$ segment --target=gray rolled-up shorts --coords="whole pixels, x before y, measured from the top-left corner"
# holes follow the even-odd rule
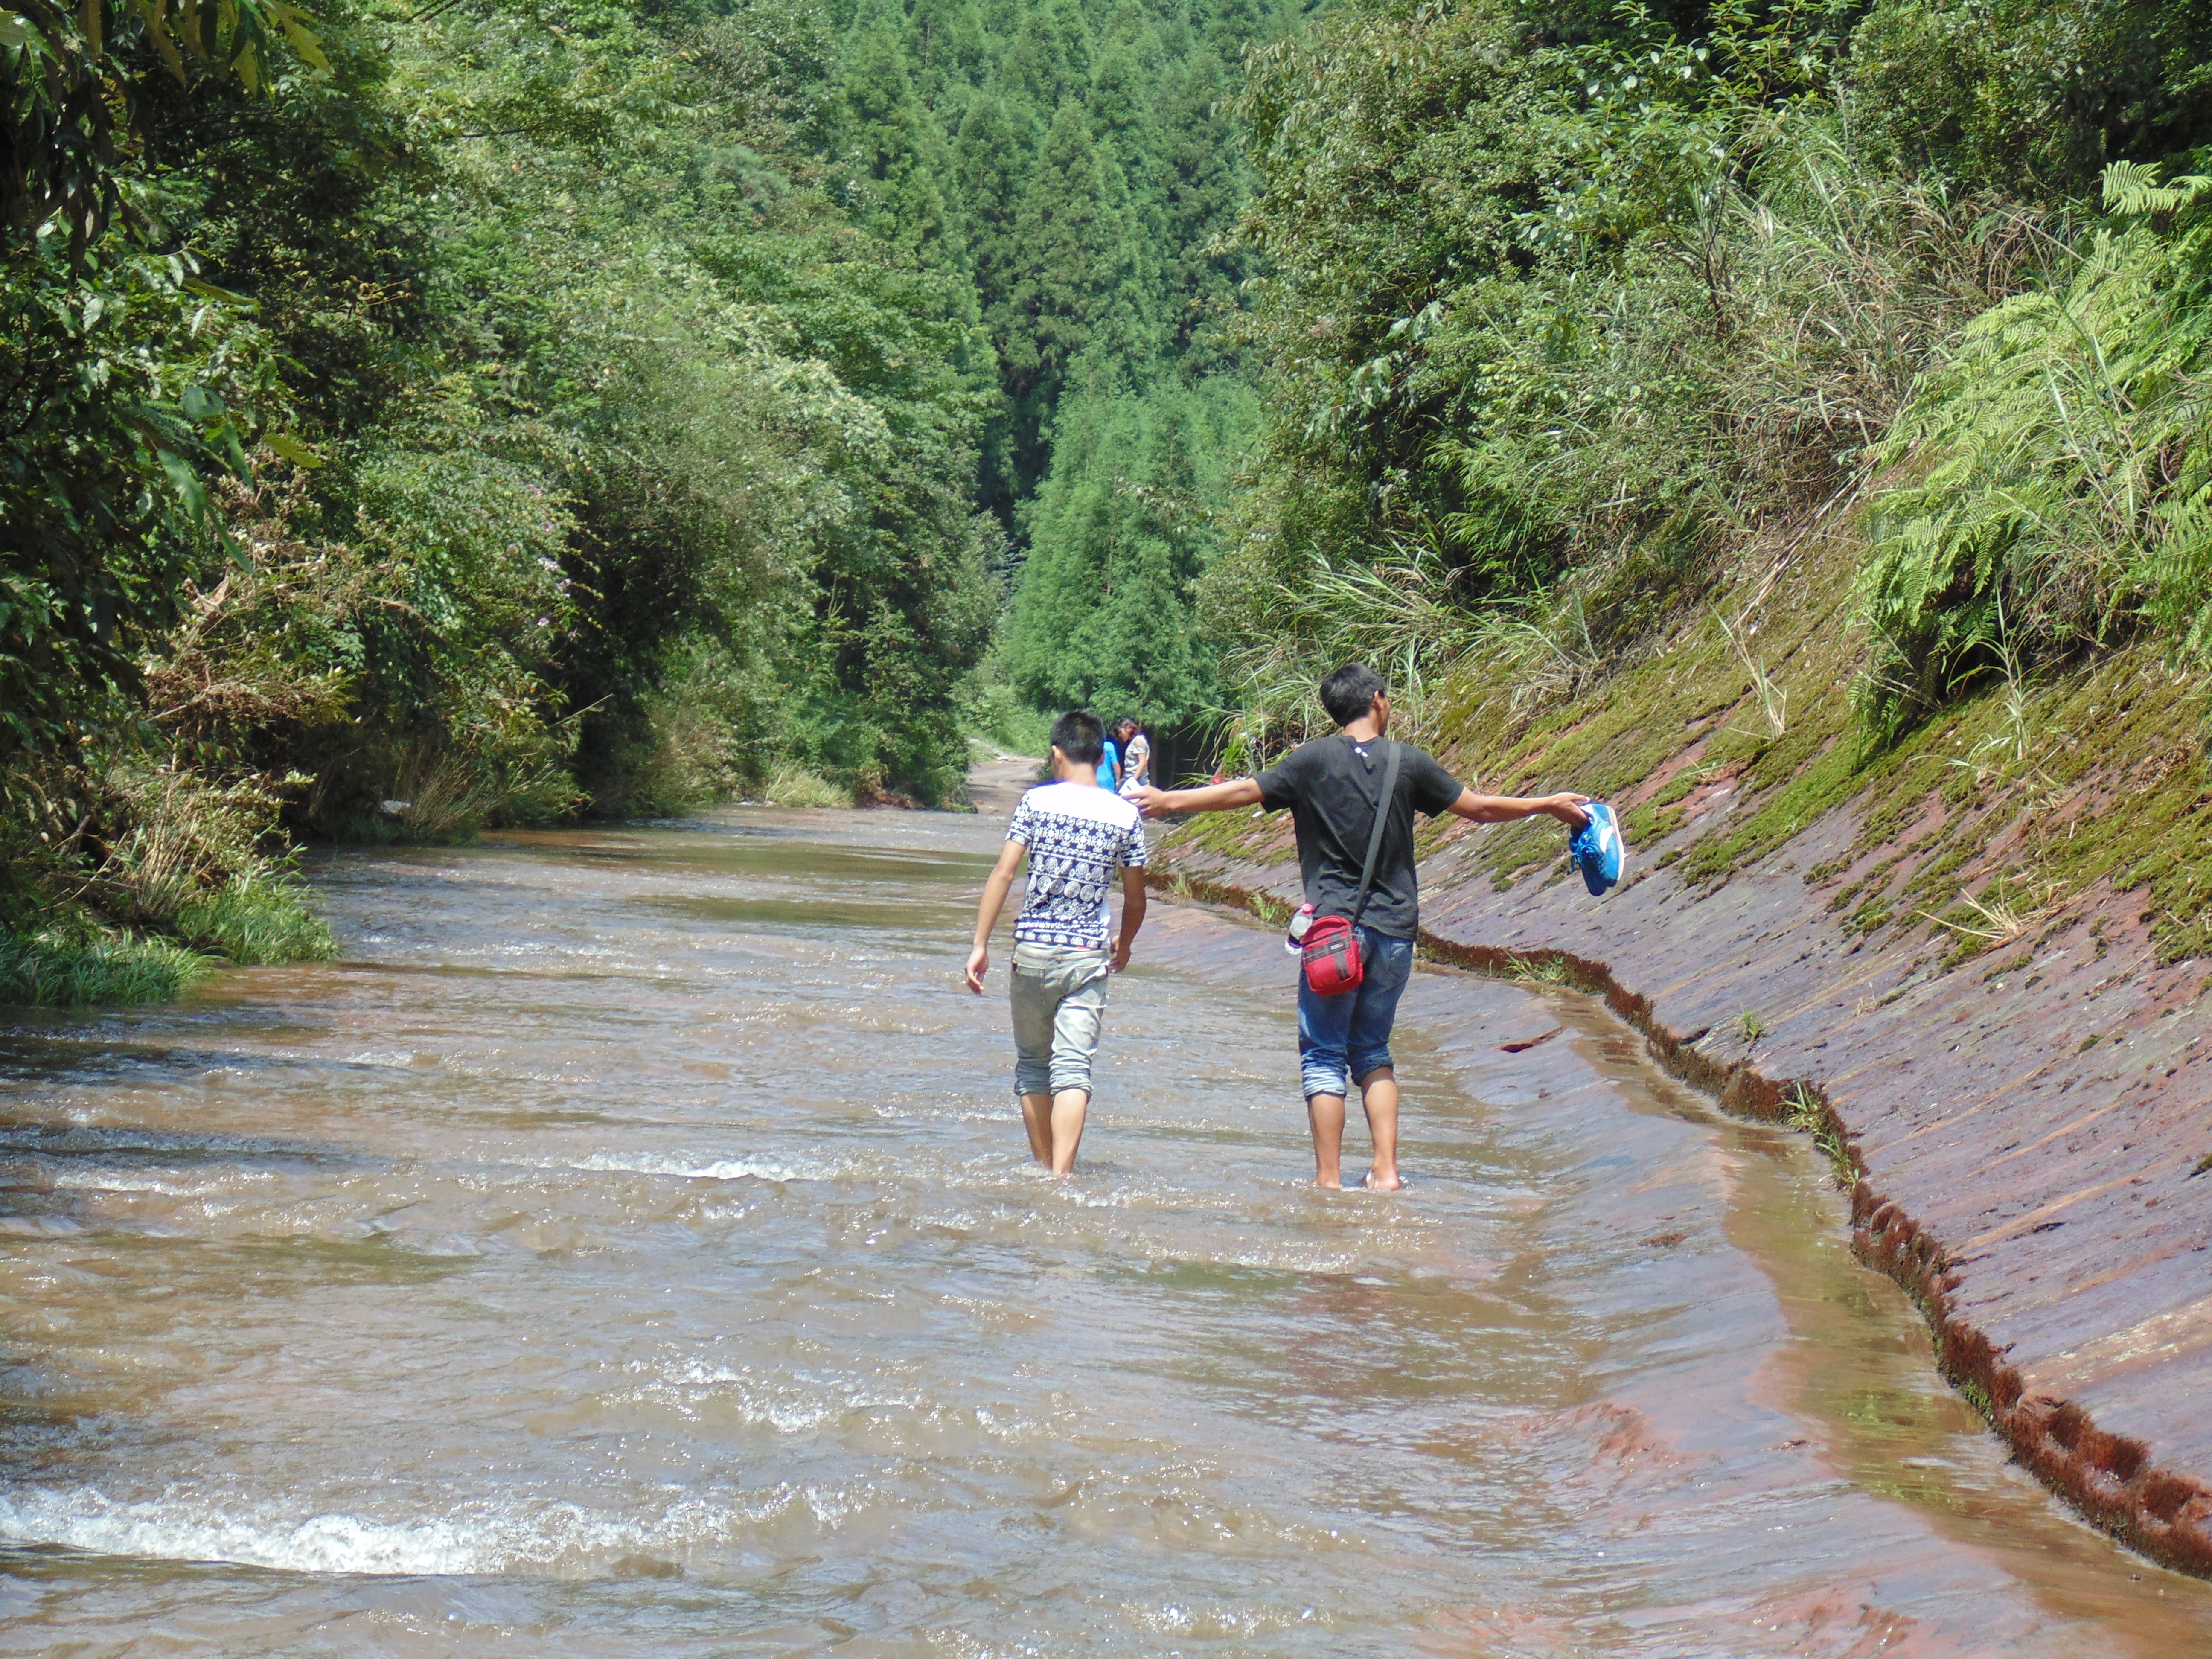
[[[1027,1095],[1074,1090],[1090,1091],[1092,1060],[1098,1045],[1109,976],[1106,951],[1018,942],[1012,965],[1010,994],[1017,1049],[1015,1084],[1018,1093]]]

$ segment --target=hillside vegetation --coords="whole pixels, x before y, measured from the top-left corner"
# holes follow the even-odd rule
[[[1663,849],[1692,880],[1720,880],[1854,799],[1870,846],[1935,816],[1939,847],[1920,841],[1911,893],[1841,895],[1860,926],[1930,926],[1966,951],[2023,937],[2095,881],[2146,890],[2167,958],[2207,949],[2203,730],[2212,531],[2207,329],[2212,326],[2212,16],[2179,3],[1936,4],[1529,8],[1505,4],[1346,9],[1253,55],[1241,104],[1261,188],[1243,223],[1267,418],[1229,550],[1206,576],[1207,619],[1244,694],[1231,763],[1247,763],[1326,724],[1310,701],[1316,673],[1354,653],[1385,659],[1418,731],[1495,787],[1574,786],[1639,800],[1631,837],[1657,844],[1719,791],[1747,802],[1720,834]],[[1543,864],[1529,833],[1500,832],[1485,854],[1500,882]]]
[[[1316,670],[1364,653],[1395,674],[1416,724],[1497,769],[1539,731],[1625,729],[1693,653],[1760,711],[1726,764],[1778,804],[1728,860],[1757,858],[1782,819],[1848,799],[1954,737],[2004,789],[2054,775],[2115,674],[2169,760],[2211,656],[2212,483],[2205,438],[2212,244],[2212,16],[2179,0],[1261,5],[1258,0],[353,0],[58,8],[40,0],[0,15],[6,123],[0,331],[0,999],[70,1000],[171,991],[209,960],[276,961],[332,948],[284,872],[297,836],[440,840],[498,823],[671,811],[735,794],[957,803],[972,730],[1012,731],[1067,702],[1224,731],[1234,763],[1302,735]],[[2200,890],[2114,851],[2101,874],[2163,883],[2175,950],[2197,936]],[[1775,630],[1819,647],[1819,675],[1796,678]],[[2197,740],[2159,784],[2202,777]]]
[[[1236,307],[1237,258],[1218,250],[1247,177],[1224,104],[1246,41],[1283,26],[1252,7],[782,0],[454,0],[167,7],[34,4],[0,15],[8,143],[0,311],[0,492],[7,527],[0,589],[0,999],[76,1000],[172,990],[210,954],[246,963],[330,950],[281,864],[292,836],[442,840],[503,823],[674,811],[736,793],[953,803],[963,792],[968,726],[1031,702],[1111,696],[1186,715],[1212,694],[1188,602],[1252,406],[1218,325]],[[1096,641],[1088,663],[1043,648],[1073,605]],[[1024,554],[1030,579],[986,670]]]

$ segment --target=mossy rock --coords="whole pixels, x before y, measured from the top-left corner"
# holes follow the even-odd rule
[[[1871,750],[1852,708],[1866,645],[1852,621],[1851,586],[1866,550],[1857,527],[1848,522],[1796,541],[1778,562],[1751,560],[1665,632],[1582,695],[1516,719],[1504,665],[1477,658],[1462,664],[1438,696],[1436,728],[1425,735],[1448,765],[1486,793],[1531,793],[1576,788],[1622,805],[1629,842],[1690,886],[1717,886],[1769,861],[1811,827],[1844,811],[1854,815],[1851,849],[1802,872],[1808,885],[1832,881],[1875,860],[1827,902],[1852,933],[1931,933],[1953,963],[2068,926],[2067,902],[2103,884],[2142,894],[2161,963],[2212,953],[2212,794],[2207,794],[2204,684],[2171,671],[2154,646],[2132,643],[2020,685],[1990,674],[1885,749]],[[1556,825],[1534,819],[1486,830],[1473,844],[1470,863],[1499,890],[1559,874]],[[1271,864],[1290,856],[1278,824],[1226,814],[1179,830],[1178,838],[1221,856]],[[1424,826],[1424,854],[1443,844],[1443,827]]]

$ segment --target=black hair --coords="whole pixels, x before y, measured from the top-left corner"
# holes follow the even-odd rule
[[[1125,714],[1114,723],[1113,730],[1118,737],[1124,730],[1140,730],[1140,723],[1133,716]]]
[[[1338,667],[1322,681],[1319,689],[1320,700],[1331,718],[1340,726],[1347,726],[1369,714],[1376,694],[1387,692],[1387,684],[1381,675],[1364,664],[1349,663]]]
[[[1096,767],[1103,758],[1105,741],[1103,727],[1097,715],[1085,710],[1071,710],[1060,714],[1051,729],[1050,743],[1071,762]]]

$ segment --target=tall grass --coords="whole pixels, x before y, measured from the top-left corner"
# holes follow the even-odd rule
[[[488,701],[462,744],[421,738],[398,750],[391,787],[398,792],[384,810],[401,829],[401,838],[436,842],[467,841],[489,823],[540,823],[565,817],[580,803],[580,794],[567,770],[574,719],[547,726],[527,707]]]
[[[1700,584],[1715,560],[1857,483],[1922,368],[1969,318],[2033,276],[2045,241],[2035,216],[1895,176],[1849,147],[1841,116],[1805,116],[1783,128],[1739,133],[1693,195],[1696,222],[1630,254],[1531,285],[1516,315],[1470,329],[1486,362],[1462,426],[1438,434],[1429,457],[1455,477],[1468,506],[1443,518],[1461,560],[1481,570],[1486,588],[1507,592],[1562,580],[1585,593],[1594,634],[1609,643],[1631,640]]]
[[[1507,718],[1522,719],[1555,699],[1573,696],[1602,673],[1606,659],[1592,638],[1584,598],[1574,589],[1469,605],[1459,596],[1460,576],[1433,544],[1400,541],[1366,562],[1337,566],[1316,558],[1305,581],[1285,589],[1273,626],[1227,653],[1226,673],[1243,691],[1243,708],[1216,713],[1231,734],[1224,763],[1233,769],[1254,767],[1279,750],[1336,728],[1318,702],[1318,682],[1343,661],[1365,660],[1390,681],[1396,732],[1415,742],[1433,740],[1446,709],[1437,693],[1463,667],[1478,660],[1487,672],[1485,700]]]
[[[1317,701],[1318,683],[1334,666],[1348,660],[1365,660],[1389,678],[1407,732],[1425,726],[1429,687],[1435,674],[1462,655],[1474,635],[1470,614],[1455,595],[1455,575],[1432,545],[1401,541],[1362,561],[1336,563],[1316,555],[1302,580],[1284,586],[1267,628],[1250,632],[1225,657],[1226,678],[1242,688],[1244,708],[1236,714],[1217,710],[1217,716],[1233,724],[1224,763],[1234,770],[1256,766],[1269,755],[1336,727]]]
[[[46,776],[17,772],[0,780],[21,817],[49,827],[5,847],[4,880],[0,880],[0,1001],[54,1005],[143,1001],[173,997],[220,960],[252,964],[333,957],[337,946],[328,927],[308,908],[305,887],[261,849],[275,829],[283,790],[305,780],[252,775],[218,783],[172,757],[160,765],[134,754]]]
[[[174,931],[185,941],[240,965],[259,965],[306,960],[328,960],[338,955],[338,946],[327,925],[307,908],[304,893],[296,882],[276,872],[254,871],[232,879],[179,907],[173,919]]]
[[[762,787],[763,798],[768,804],[787,807],[846,809],[854,805],[854,795],[851,790],[804,767],[789,763],[779,766]]]
[[[105,931],[79,936],[58,929],[23,937],[0,936],[0,1004],[60,1006],[169,1000],[210,969],[207,957],[166,939]]]
[[[1923,368],[1970,319],[2038,276],[2059,245],[2034,212],[1907,178],[1855,147],[1848,108],[1840,102],[1715,124],[1682,196],[1684,218],[1555,240],[1524,281],[1431,307],[1406,334],[1408,384],[1450,385],[1453,397],[1416,470],[1370,482],[1371,531],[1344,537],[1313,513],[1294,521],[1312,537],[1300,553],[1280,523],[1260,521],[1209,586],[1214,629],[1233,643],[1224,667],[1244,710],[1231,754],[1262,754],[1322,728],[1313,682],[1335,663],[1362,657],[1389,675],[1417,734],[1445,714],[1434,690],[1450,684],[1455,722],[1474,712],[1517,722],[1595,683],[1706,605],[1711,586],[1735,562],[1785,559],[1790,538],[1847,508],[1875,476],[1882,442]],[[1389,507],[1415,498],[1447,477],[1462,507],[1439,513]],[[1656,142],[1639,129],[1606,136],[1604,152]]]

